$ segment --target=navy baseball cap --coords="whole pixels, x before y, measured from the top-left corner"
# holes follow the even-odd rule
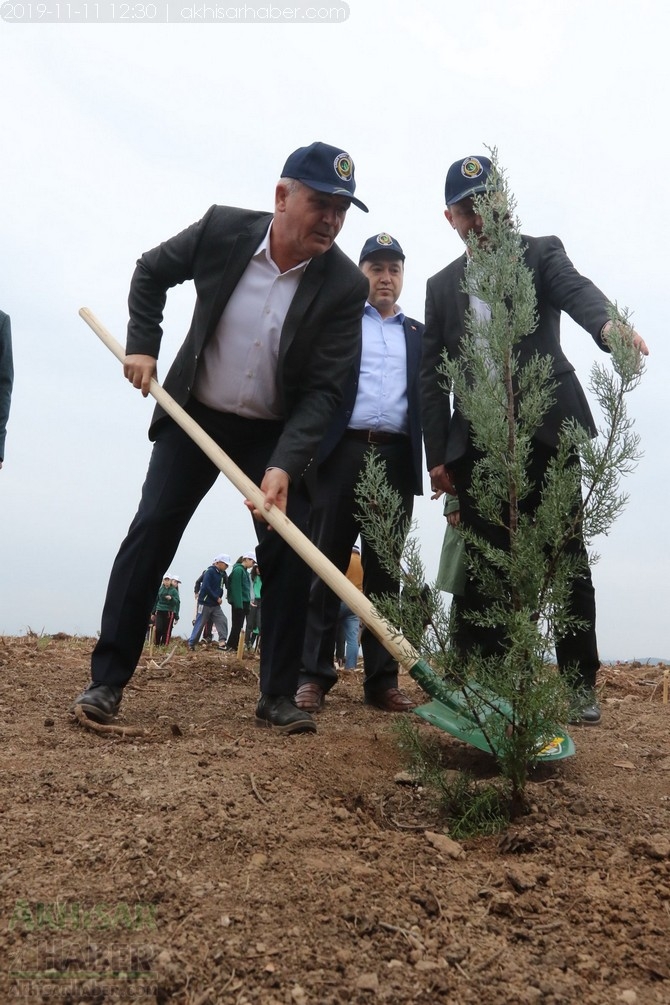
[[[282,171],[281,177],[295,179],[315,190],[348,198],[356,206],[367,213],[368,209],[361,201],[354,197],[356,187],[353,161],[349,154],[336,147],[320,142],[314,142],[308,146],[299,148],[289,156]]]
[[[490,159],[483,156],[469,156],[452,164],[448,171],[445,186],[445,202],[447,206],[451,205],[471,196],[485,192],[492,167]]]
[[[360,253],[359,260],[359,264],[369,257],[375,254],[386,252],[388,258],[397,258],[403,261],[405,260],[405,255],[398,241],[386,232],[382,232],[367,239]]]

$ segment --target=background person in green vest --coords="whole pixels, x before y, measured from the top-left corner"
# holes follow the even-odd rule
[[[227,598],[231,608],[231,627],[226,646],[227,651],[237,651],[240,633],[243,628],[250,607],[251,585],[248,571],[256,562],[255,551],[251,551],[239,557],[228,576],[227,593]]]
[[[178,587],[170,574],[166,574],[159,589],[155,607],[155,641],[157,645],[167,645],[170,641],[173,625],[178,620],[180,603]]]

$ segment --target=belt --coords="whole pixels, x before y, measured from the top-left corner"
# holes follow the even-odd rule
[[[408,441],[408,437],[404,434],[387,432],[384,431],[357,429],[350,428],[345,431],[345,437],[365,442],[374,445],[382,445],[397,444]]]

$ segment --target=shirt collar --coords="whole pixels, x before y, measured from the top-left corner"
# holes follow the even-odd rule
[[[271,256],[270,236],[273,223],[271,220],[269,226],[262,240],[251,258],[262,259],[271,265],[274,270],[279,274],[279,269]],[[303,271],[311,261],[313,259],[309,258],[281,274],[286,275],[298,271]]]
[[[405,316],[402,310],[398,304],[395,305],[394,314],[391,318],[383,319],[377,309],[368,302],[367,301],[364,310],[365,315],[384,321],[399,323],[403,324],[405,320]]]

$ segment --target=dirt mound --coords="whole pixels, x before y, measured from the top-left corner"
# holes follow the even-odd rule
[[[253,725],[258,661],[207,651],[188,653],[183,645],[148,654],[124,694],[121,723],[150,730],[146,738],[96,734],[78,726],[66,709],[86,681],[92,640],[60,636],[0,638],[0,714],[4,771],[0,783],[0,1001],[276,1005],[400,1002],[460,1005],[662,1003],[670,1002],[670,705],[662,703],[664,667],[618,666],[601,670],[603,722],[599,728],[574,728],[578,757],[536,770],[529,787],[532,811],[501,835],[451,845],[428,792],[402,782],[403,763],[390,716],[363,705],[360,673],[345,674],[318,717],[319,733],[282,738]],[[490,775],[492,759],[441,733],[445,765]],[[403,677],[403,688],[419,698],[415,684]]]

